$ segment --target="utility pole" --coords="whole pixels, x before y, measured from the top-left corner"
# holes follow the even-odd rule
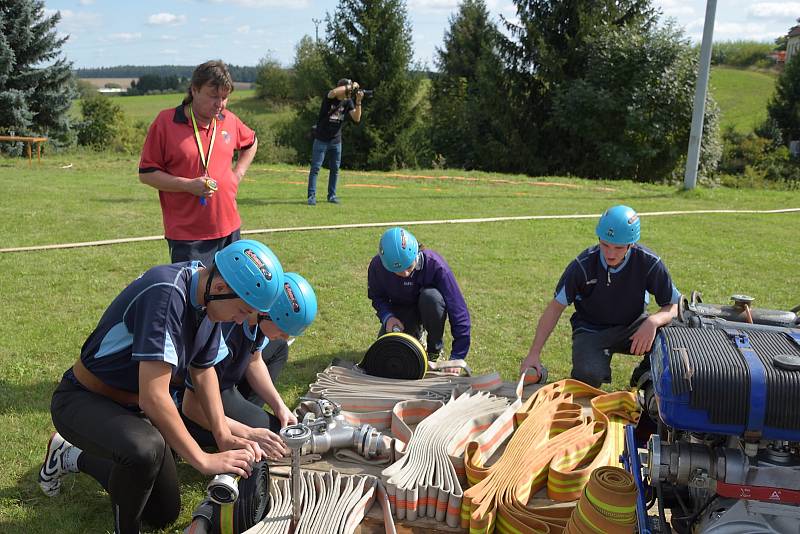
[[[313,18],[312,19],[313,24],[314,22],[315,28],[315,38],[317,43],[319,43],[319,38],[318,31],[319,25],[322,21],[321,19]]]
[[[685,173],[684,188],[688,190],[693,189],[696,185],[704,117],[706,95],[709,75],[716,5],[716,0],[707,0],[706,12],[704,26],[700,57],[693,108],[693,113]]]

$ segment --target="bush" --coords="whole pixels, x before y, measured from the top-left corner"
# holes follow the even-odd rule
[[[767,56],[777,48],[773,44],[762,42],[738,40],[734,41],[717,42],[713,44],[711,61],[713,65],[725,65],[743,68],[750,67],[754,67],[767,68],[773,65],[774,61]]]
[[[297,159],[296,151],[292,147],[286,146],[278,142],[277,136],[277,132],[283,128],[282,124],[273,124],[267,119],[263,117],[244,110],[239,110],[236,114],[244,123],[255,131],[258,139],[258,147],[254,161],[257,163],[294,163]]]
[[[292,94],[293,76],[288,70],[281,67],[278,61],[268,56],[259,62],[258,71],[254,85],[256,91],[256,95],[260,98],[275,103],[280,103],[287,102],[290,98]]]
[[[90,82],[86,80],[80,79],[76,79],[75,83],[75,87],[79,97],[81,99],[97,95],[98,92],[95,86]]]
[[[81,111],[83,119],[77,126],[77,140],[79,145],[88,146],[96,150],[110,150],[130,154],[136,154],[141,148],[143,139],[146,132],[146,125],[142,131],[142,124],[132,124],[125,115],[120,106],[107,97],[100,94],[96,94],[81,100]]]
[[[787,147],[776,143],[776,139],[752,133],[742,134],[730,128],[723,133],[724,150],[719,169],[722,184],[733,187],[765,188],[786,187],[794,189],[800,187],[800,162],[792,158]],[[768,127],[761,130],[769,131]]]

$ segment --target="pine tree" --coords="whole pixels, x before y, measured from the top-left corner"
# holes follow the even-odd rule
[[[0,131],[13,132],[18,135],[45,135],[56,141],[64,142],[69,131],[68,111],[75,92],[71,69],[71,63],[61,56],[61,48],[68,38],[58,36],[55,27],[60,19],[60,14],[44,16],[44,2],[36,0],[0,0],[0,94]]]
[[[591,53],[590,43],[597,35],[618,28],[635,26],[644,30],[655,24],[655,14],[648,0],[595,0],[591,2],[581,2],[574,0],[514,0],[517,10],[518,23],[505,22],[509,37],[500,39],[500,49],[506,65],[514,114],[514,128],[518,135],[514,141],[513,152],[520,155],[519,170],[535,174],[561,171],[550,166],[546,158],[549,154],[560,149],[559,144],[562,140],[554,137],[544,128],[552,111],[554,89],[562,83],[580,79]]]
[[[464,0],[459,6],[458,12],[450,17],[449,22],[450,26],[445,33],[443,47],[436,49],[436,63],[440,73],[455,77],[461,77],[471,80],[476,79],[478,66],[485,57],[493,54],[498,35],[496,26],[492,23],[484,0]]]
[[[436,62],[439,72],[433,81],[431,89],[431,143],[433,152],[444,157],[447,165],[464,168],[488,168],[499,169],[507,159],[505,152],[505,140],[504,118],[508,109],[504,92],[502,63],[496,51],[499,34],[497,28],[489,17],[489,13],[483,0],[463,0],[457,13],[450,18],[450,25],[445,34],[443,48],[437,48]]]
[[[364,99],[361,122],[356,128],[348,127],[343,148],[343,165],[384,169],[416,164],[417,147],[414,139],[422,121],[418,109],[420,82],[410,74],[413,53],[411,31],[404,0],[339,0],[336,11],[326,16],[326,42],[321,45],[328,75],[333,82],[341,78],[349,78],[359,82],[363,89],[374,89],[374,98]]]

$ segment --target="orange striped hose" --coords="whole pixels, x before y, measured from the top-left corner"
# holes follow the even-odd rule
[[[637,490],[632,475],[620,467],[605,466],[594,470],[572,515],[564,530],[565,534],[603,534],[607,533],[622,534],[633,534],[636,526],[636,508]]]
[[[491,466],[485,465],[490,456],[482,450],[482,443],[478,441],[468,443],[465,456],[466,473],[472,486],[464,494],[460,524],[474,534],[493,531],[503,534],[560,534],[564,531],[572,511],[571,507],[559,508],[527,508],[527,503],[532,495],[546,487],[549,498],[558,501],[573,501],[580,498],[592,472],[600,466],[618,466],[624,443],[624,425],[638,420],[639,408],[633,393],[627,392],[606,393],[575,380],[562,380],[543,387],[522,404],[513,416],[516,429],[501,457]],[[574,401],[581,398],[589,399],[592,415],[584,416],[582,406]]]

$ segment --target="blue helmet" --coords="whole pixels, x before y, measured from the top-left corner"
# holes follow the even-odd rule
[[[640,222],[639,217],[633,209],[627,206],[621,205],[617,205],[606,210],[600,218],[596,227],[596,234],[598,238],[608,243],[616,245],[627,245],[635,243],[640,239]]]
[[[314,290],[307,280],[296,273],[284,273],[284,279],[283,290],[269,310],[270,319],[283,331],[291,336],[300,336],[314,320],[317,313],[317,300]]]
[[[405,271],[416,261],[419,249],[418,243],[414,235],[400,227],[393,227],[388,230],[382,235],[379,245],[379,256],[384,267],[389,271],[395,273]]]
[[[250,306],[262,312],[268,311],[275,301],[283,287],[284,276],[282,267],[279,261],[272,251],[266,245],[254,240],[242,240],[232,243],[215,254],[215,265],[222,277],[235,294]]]

